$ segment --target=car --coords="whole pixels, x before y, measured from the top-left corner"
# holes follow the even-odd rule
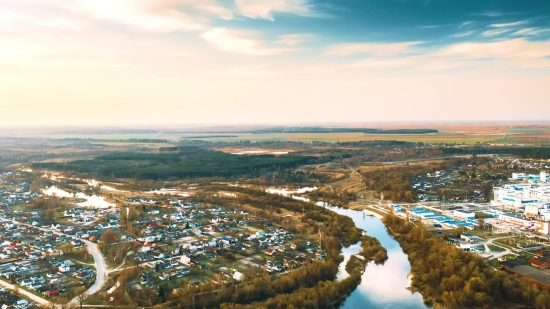
[[[177,259],[173,259],[170,261],[170,265],[175,266],[179,265],[179,261]]]

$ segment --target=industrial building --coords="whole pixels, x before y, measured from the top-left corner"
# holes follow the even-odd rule
[[[522,208],[527,203],[546,202],[550,202],[550,186],[546,186],[537,184],[507,184],[501,187],[493,187],[494,197],[494,202],[512,206],[516,208]]]

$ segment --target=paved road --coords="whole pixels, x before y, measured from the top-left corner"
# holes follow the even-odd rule
[[[95,293],[100,291],[104,286],[107,279],[107,267],[105,259],[99,250],[98,245],[90,241],[82,239],[82,241],[86,244],[94,259],[96,271],[96,279],[94,283],[85,293],[87,295],[91,295]],[[69,305],[78,304],[78,298],[76,297],[70,301]]]
[[[506,251],[500,252],[496,252],[492,251],[490,252],[494,254],[493,255],[492,259],[501,257],[512,253],[510,250],[506,248],[499,245],[495,245],[504,249]],[[506,236],[504,237],[492,238],[488,240],[485,244],[486,246],[491,245],[493,245],[493,241],[506,238],[515,237],[513,236]]]
[[[101,290],[105,284],[107,277],[107,267],[105,259],[98,248],[97,244],[87,240],[81,239],[87,246],[88,249],[93,256],[96,270],[96,278],[95,283],[84,293],[87,295],[91,295]],[[46,232],[50,231],[57,235],[64,235],[73,237],[75,236],[68,235],[48,229],[44,228],[21,223],[17,221],[11,220],[1,219],[1,221],[9,221],[15,224],[24,225],[35,228]],[[27,293],[33,296],[33,299],[41,304],[50,304],[50,302],[25,291],[21,290],[21,294],[26,295],[23,292]],[[71,305],[79,303],[76,297],[70,302]],[[40,302],[37,300],[40,299]]]
[[[19,294],[24,296],[29,299],[41,305],[48,305],[51,303],[50,302],[27,291],[22,289],[19,289]],[[11,290],[15,290],[15,286],[13,285],[0,280],[0,286],[2,286],[6,288]]]

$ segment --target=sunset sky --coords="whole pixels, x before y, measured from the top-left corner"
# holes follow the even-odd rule
[[[550,0],[174,0],[2,0],[0,7],[0,125],[121,124],[241,124],[378,122],[389,121],[505,121],[548,120],[550,116]]]

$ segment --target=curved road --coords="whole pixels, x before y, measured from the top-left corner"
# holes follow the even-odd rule
[[[88,251],[93,255],[96,272],[96,279],[94,283],[85,293],[87,295],[91,295],[101,290],[105,284],[107,279],[107,267],[105,259],[96,244],[88,240],[82,239],[80,240],[87,245]],[[75,237],[74,236],[54,231],[50,229],[34,226],[13,220],[7,220],[2,218],[1,221],[7,221],[16,224],[29,226],[45,232],[52,232],[56,235],[63,235],[71,237]],[[21,288],[20,294],[24,295],[40,304],[45,305],[51,304],[48,300],[39,297],[22,289]],[[0,281],[0,285],[1,285],[13,290],[14,286],[10,284]],[[70,305],[78,304],[78,299],[76,297],[70,301]]]
[[[104,286],[107,279],[107,267],[105,259],[101,253],[101,252],[96,244],[92,242],[87,240],[81,239],[87,246],[94,259],[96,271],[96,279],[94,283],[85,293],[87,295],[91,295],[95,293],[100,291]],[[69,303],[69,305],[78,304],[78,297],[74,297]]]
[[[501,246],[497,244],[498,245],[494,245],[497,246],[505,250],[506,251],[495,253],[491,259],[498,258],[513,253],[508,248]],[[515,236],[504,236],[506,237],[501,237],[493,238],[489,239],[485,244],[486,245],[493,245],[493,241],[501,239],[509,238]],[[492,250],[491,252],[493,252]]]

